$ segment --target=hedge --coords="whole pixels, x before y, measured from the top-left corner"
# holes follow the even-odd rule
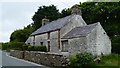
[[[28,46],[28,49],[26,50],[31,51],[41,51],[46,52],[47,50],[46,46],[42,45],[37,45],[33,46]]]
[[[31,45],[22,45],[22,50],[28,50],[28,47]]]
[[[46,46],[42,45],[35,45],[34,47],[35,51],[41,51],[46,52],[47,51]]]
[[[28,49],[26,50],[30,51],[34,51],[34,46],[28,46]]]

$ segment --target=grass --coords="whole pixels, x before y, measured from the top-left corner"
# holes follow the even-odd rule
[[[112,54],[105,56],[103,56],[100,63],[94,62],[89,65],[91,66],[119,66],[120,60],[120,54],[116,54],[112,53]]]

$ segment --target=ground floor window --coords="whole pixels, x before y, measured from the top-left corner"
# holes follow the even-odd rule
[[[68,42],[68,40],[65,40],[61,42],[62,44],[62,51],[64,52],[68,52],[69,47]]]
[[[40,42],[40,45],[43,45],[43,42]]]
[[[27,44],[30,45],[30,43]]]

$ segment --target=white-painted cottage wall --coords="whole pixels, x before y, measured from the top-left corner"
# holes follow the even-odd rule
[[[32,44],[32,43],[31,40],[32,42],[32,37],[30,36],[25,43],[26,44]]]
[[[82,16],[79,15],[73,15],[73,16],[63,28],[61,28],[61,30],[60,30],[60,37],[62,38],[66,34],[71,31],[73,28],[87,25],[84,20],[82,19]],[[59,46],[61,47],[62,50],[62,45]],[[60,42],[60,44],[63,44]],[[62,40],[61,40],[62,41]]]
[[[86,52],[92,53],[94,55],[98,55],[97,48],[97,41],[96,43],[97,39],[97,28],[96,27],[90,32],[91,33],[87,35],[87,51]]]
[[[75,38],[69,39],[69,43],[68,41],[69,45],[69,52],[70,56],[75,56],[77,54],[75,53],[86,52],[87,46],[87,38],[85,37],[81,37],[79,38]]]
[[[76,27],[83,26],[87,25],[83,19],[82,20],[82,16],[78,15],[73,15],[72,17],[68,22],[63,28],[61,28],[60,32],[61,38],[66,34],[72,30],[72,29]]]
[[[50,35],[50,52],[59,52],[58,43],[58,31],[53,31],[55,32],[51,32]]]
[[[97,30],[97,46],[98,44],[97,49],[98,53],[101,54],[101,53],[105,55],[108,54],[112,53],[111,52],[111,42],[107,34],[104,30],[100,24],[101,23],[98,23]]]
[[[96,27],[90,32],[92,33],[90,33],[85,37],[73,38],[68,40],[69,42],[68,41],[69,45],[69,51],[70,57],[72,54],[72,56],[76,54],[76,53],[83,52],[89,52],[96,56],[98,56],[102,54],[107,55],[105,54],[110,54],[111,52],[111,42],[109,38],[106,34],[106,33],[100,24],[99,22]]]
[[[41,45],[40,42],[43,42],[43,46],[44,45],[48,44],[46,43],[48,35],[46,32],[45,34],[37,35],[35,37],[35,45]]]
[[[32,35],[31,38],[31,44],[29,45],[33,45],[33,41],[34,37]]]

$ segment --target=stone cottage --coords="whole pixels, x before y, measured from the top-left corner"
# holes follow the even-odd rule
[[[79,7],[77,6],[73,6],[71,15],[59,19],[51,22],[50,23],[48,18],[47,20],[46,18],[42,20],[42,27],[41,27],[31,34],[30,36],[25,43],[27,44],[36,45],[46,45],[48,52],[61,53],[66,53],[70,56],[74,55],[79,52],[89,52],[93,54],[94,55],[98,55],[105,54],[103,55],[110,54],[111,52],[111,42],[108,36],[105,31],[102,27],[100,23],[99,22],[92,24],[87,25],[85,21],[83,20],[81,11]]]

